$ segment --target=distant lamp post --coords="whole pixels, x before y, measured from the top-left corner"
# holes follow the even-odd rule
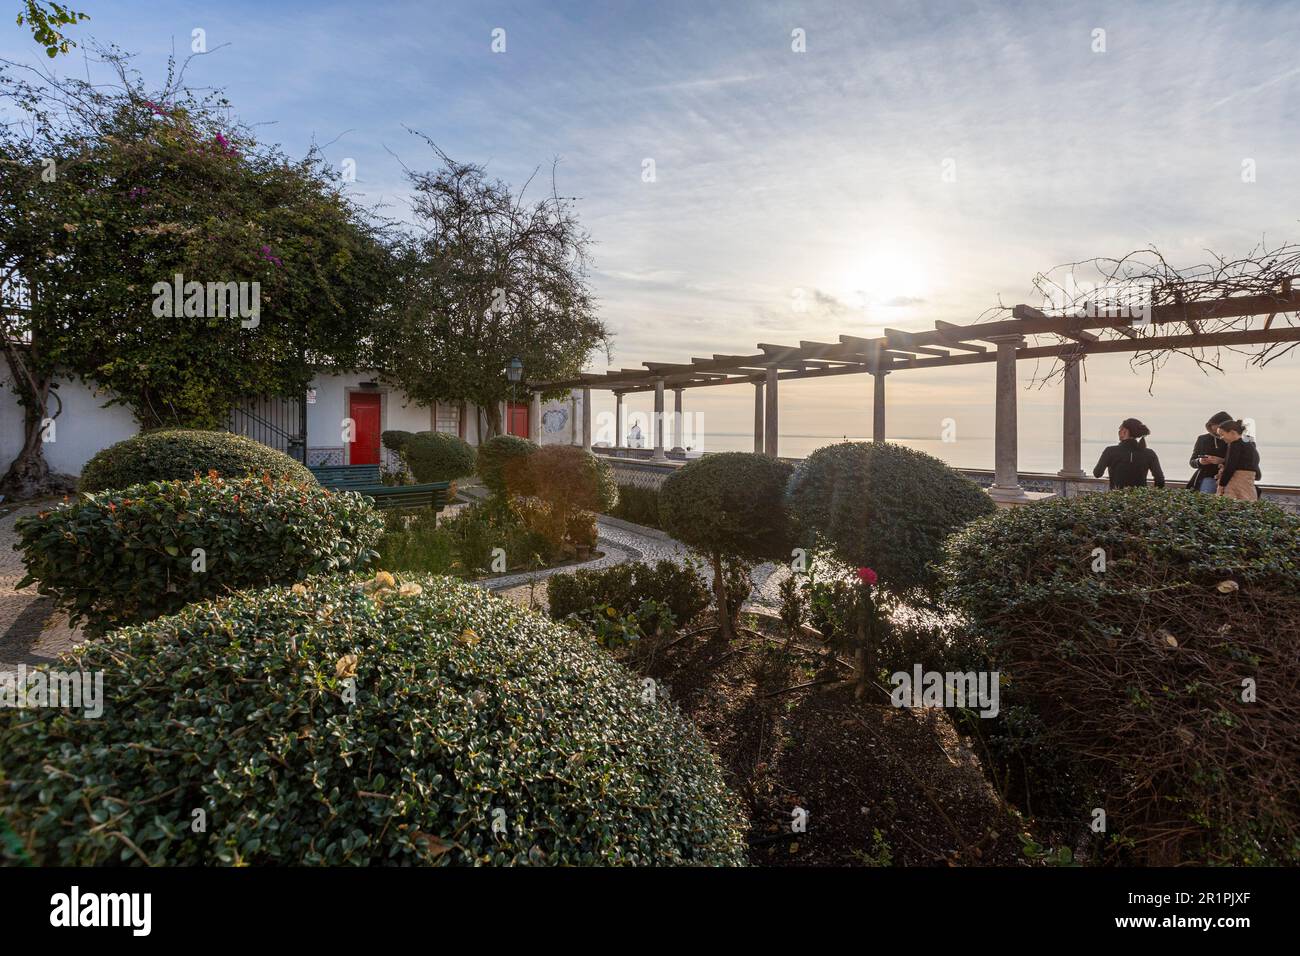
[[[506,369],[506,374],[511,386],[511,395],[514,402],[518,404],[518,384],[522,378],[523,364],[518,356],[511,359]],[[507,420],[507,433],[511,433],[510,423],[514,414],[513,410],[508,409]]]

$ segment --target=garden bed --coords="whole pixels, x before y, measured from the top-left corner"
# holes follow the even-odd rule
[[[785,660],[779,637],[745,629],[730,644],[704,637],[667,643],[645,659],[642,667],[698,727],[722,761],[730,787],[744,800],[752,824],[747,834],[751,864],[785,866],[900,865],[1027,865],[1020,836],[1024,827],[990,787],[974,754],[966,747],[944,711],[895,709],[881,695],[880,703],[854,701],[852,685],[832,683],[850,675],[847,668],[827,662],[823,650],[797,644]],[[808,811],[806,833],[791,831],[795,808]],[[833,681],[793,690],[788,688],[820,681]]]

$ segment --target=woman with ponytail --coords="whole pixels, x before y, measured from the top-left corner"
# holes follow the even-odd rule
[[[1129,418],[1122,422],[1118,430],[1119,443],[1105,449],[1093,471],[1094,477],[1100,478],[1108,469],[1110,488],[1145,487],[1149,472],[1153,477],[1156,488],[1165,488],[1165,479],[1157,454],[1146,446],[1145,437],[1150,434],[1150,429],[1136,418]]]

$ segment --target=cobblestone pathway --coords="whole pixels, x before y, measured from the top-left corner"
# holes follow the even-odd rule
[[[22,515],[32,513],[36,508],[24,507],[0,518],[0,671],[13,671],[18,664],[37,665],[49,664],[62,652],[71,648],[79,639],[79,631],[68,628],[64,612],[56,612],[51,599],[37,594],[34,586],[19,591],[14,588],[24,573],[20,555],[13,547],[17,539],[13,524]]]

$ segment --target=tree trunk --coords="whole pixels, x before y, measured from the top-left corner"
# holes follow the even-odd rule
[[[68,489],[68,482],[51,475],[48,464],[44,456],[43,426],[51,380],[47,377],[36,378],[14,352],[7,349],[5,355],[13,385],[19,396],[18,400],[24,411],[24,441],[21,449],[0,481],[0,493],[8,499],[30,498]]]
[[[870,679],[876,668],[877,650],[874,605],[870,591],[864,585],[859,603],[857,626],[857,646],[855,654],[856,676],[855,700],[861,700],[865,695]]]
[[[502,433],[500,413],[500,407],[498,402],[491,402],[486,405],[481,407],[482,412],[487,425],[487,436],[481,436],[482,439],[493,437]]]
[[[721,556],[715,553],[712,557],[714,573],[714,588],[715,600],[717,604],[720,634],[724,640],[730,641],[733,636],[730,611],[726,588],[725,577],[723,573]]]

